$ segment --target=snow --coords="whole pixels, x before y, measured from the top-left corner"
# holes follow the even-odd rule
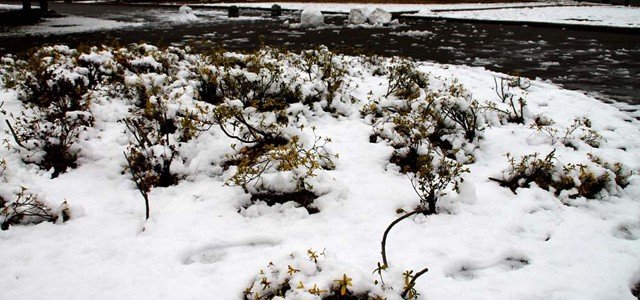
[[[190,7],[186,5],[182,5],[184,6],[179,7],[179,14],[170,17],[169,19],[174,22],[184,23],[189,22],[198,21],[199,19],[194,13],[194,12],[191,7]]]
[[[0,4],[0,10],[18,10],[22,9],[22,6],[20,5],[4,4]]]
[[[0,187],[0,195],[7,197],[23,185],[57,206],[65,200],[85,211],[64,224],[43,223],[0,231],[0,279],[3,299],[38,299],[45,295],[52,299],[212,299],[239,299],[263,269],[280,281],[290,265],[301,270],[292,277],[325,290],[345,273],[354,280],[353,290],[380,289],[372,283],[377,275],[371,275],[380,259],[380,238],[387,225],[398,216],[396,209],[410,210],[419,201],[408,179],[389,162],[393,148],[384,142],[370,143],[372,127],[358,112],[366,102],[383,98],[388,86],[385,77],[373,75],[371,64],[376,60],[336,55],[335,59],[348,65],[346,97],[349,101],[336,103],[342,116],[311,110],[305,105],[292,105],[289,110],[301,112],[299,122],[308,129],[315,125],[318,136],[331,137],[330,149],[339,154],[335,169],[324,172],[316,186],[329,192],[316,200],[320,212],[312,215],[291,203],[271,206],[261,203],[243,209],[249,197],[241,188],[223,184],[231,171],[216,165],[230,151],[232,142],[216,126],[189,143],[183,151],[188,154],[180,166],[189,174],[179,185],[151,190],[151,218],[144,223],[144,207],[139,193],[123,169],[128,138],[120,119],[129,116],[133,105],[107,88],[92,95],[91,111],[96,122],[78,144],[82,149],[79,167],[51,180],[51,174],[23,162],[20,153],[1,147],[0,157],[7,161],[6,179]],[[587,117],[606,140],[600,148],[568,148],[550,144],[545,138],[525,125],[496,123],[486,129],[477,149],[472,150],[477,160],[470,166],[458,193],[451,193],[439,200],[440,214],[410,218],[394,227],[387,243],[391,268],[384,273],[388,284],[402,283],[402,271],[430,268],[417,282],[416,290],[426,299],[635,299],[629,288],[639,280],[640,250],[640,176],[634,174],[627,189],[599,200],[562,199],[540,188],[519,189],[516,194],[487,179],[507,168],[506,152],[518,156],[535,152],[546,153],[554,149],[563,162],[582,162],[587,152],[622,162],[628,169],[640,169],[640,122],[614,107],[576,91],[565,90],[554,84],[533,80],[526,92],[530,118],[540,113],[556,121],[560,129],[570,124],[573,118]],[[494,78],[507,76],[480,68],[419,62],[419,69],[429,75],[429,86],[438,87],[457,77],[474,99],[499,103],[494,92]],[[152,72],[131,76],[131,85],[141,80],[167,89],[167,94],[190,107],[196,92],[188,66],[198,69],[206,61],[192,55],[174,56],[173,67],[182,70],[174,78]],[[25,110],[14,89],[0,88],[1,108],[15,114]],[[134,64],[160,68],[161,51],[146,45]],[[117,55],[96,48],[84,58],[107,67]],[[289,65],[282,65],[286,77],[305,77]],[[12,141],[3,119],[0,123],[0,139]],[[320,254],[317,265],[308,258],[308,248]],[[394,60],[379,58],[388,64]]]
[[[306,9],[301,12],[300,19],[300,27],[305,28],[318,27],[324,25],[324,17],[322,13],[320,11],[312,9]]]
[[[401,36],[420,37],[424,37],[433,38],[435,35],[435,33],[431,31],[426,30],[422,31],[416,30],[406,30],[408,31],[393,32],[389,33],[392,35]]]
[[[355,8],[350,10],[348,20],[349,18],[349,23],[355,25],[359,25],[364,23],[367,21],[367,17],[364,12],[363,9],[359,9]]]
[[[87,32],[136,26],[141,26],[143,23],[126,22],[102,19],[78,16],[64,16],[66,17],[54,18],[48,18],[38,24],[34,25],[18,27],[10,31],[0,32],[0,36],[11,36],[34,35],[38,36],[57,35],[67,34],[81,32]]]
[[[561,6],[559,7],[536,7],[524,9],[513,9],[507,8],[503,9],[468,11],[456,11],[434,12],[422,11],[415,15],[419,16],[442,17],[481,20],[496,20],[549,23],[564,24],[573,24],[584,25],[640,28],[640,7],[606,6]]]

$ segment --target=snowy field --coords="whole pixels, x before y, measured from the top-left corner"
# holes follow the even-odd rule
[[[416,16],[469,19],[480,20],[495,20],[548,23],[567,24],[576,24],[598,26],[627,27],[640,27],[640,8],[636,7],[608,6],[586,3],[565,1],[552,3],[562,6],[544,7],[551,4],[547,2],[535,2],[483,4],[453,4],[447,5],[433,4],[361,4],[307,3],[277,3],[284,8],[293,9],[314,9],[329,12],[347,13],[354,8],[360,8],[370,11],[378,7],[390,12],[404,12],[417,11]],[[266,1],[265,3],[230,3],[224,5],[237,5],[241,7],[254,7],[267,8],[274,4]]]
[[[481,20],[498,20],[528,22],[555,23],[562,24],[575,24],[605,26],[620,27],[640,27],[640,7],[602,6],[565,6],[563,7],[537,7],[525,9],[503,9],[472,11],[456,11],[436,12],[422,11],[415,15],[425,16],[455,18]]]
[[[189,54],[180,49],[160,50],[144,44],[130,49],[96,49],[81,53],[62,47],[41,49],[31,66],[7,56],[1,60],[0,76],[1,132],[0,196],[11,206],[23,186],[51,209],[51,215],[69,216],[71,220],[30,224],[27,216],[0,233],[1,299],[137,299],[242,299],[265,295],[288,283],[287,299],[318,299],[341,294],[400,299],[404,270],[430,269],[414,283],[421,299],[635,299],[631,291],[640,281],[640,122],[613,107],[575,91],[564,90],[552,84],[516,78],[478,68],[381,58],[334,55],[324,49],[297,54],[265,50],[257,55],[217,54]],[[387,241],[388,268],[381,271],[385,285],[374,270],[380,261],[381,234],[394,219],[421,206],[421,200],[412,187],[412,175],[389,160],[415,146],[420,157],[442,156],[442,161],[469,169],[438,191],[437,214],[412,216],[392,228]],[[253,138],[261,131],[276,133],[314,159],[322,154],[331,156],[332,163],[308,166],[278,155],[278,143],[267,158],[268,167],[247,185],[231,182],[244,164],[234,165],[235,158],[250,154],[251,144],[229,136]],[[509,166],[507,152],[516,158],[537,152],[543,157],[555,150],[554,181],[559,176],[575,189],[546,190],[535,184],[511,190],[488,178],[508,178]],[[153,160],[176,156],[170,165],[179,180],[175,185],[150,188],[150,217],[146,222],[143,198],[126,166],[139,141],[148,139],[152,147],[140,150]],[[77,155],[75,165],[53,178],[42,143],[59,143],[56,122],[82,124],[68,150]],[[300,188],[317,196],[309,210],[293,202],[272,205],[250,198],[262,191],[288,193]],[[76,109],[55,120],[55,109],[68,104],[45,101],[70,79],[81,93],[74,101]],[[450,117],[430,109],[428,120],[419,121],[426,104],[451,109],[475,120],[473,137]],[[153,132],[152,119],[173,122],[175,131],[141,138],[136,128],[149,125]],[[408,130],[415,143],[403,141],[402,123],[391,123],[413,115],[419,123]],[[636,172],[624,181],[604,162],[621,162],[620,168]],[[594,195],[582,196],[586,186],[595,178],[605,180]],[[324,151],[310,153],[316,137],[331,138]],[[508,99],[527,99],[523,109],[512,111]],[[412,74],[403,88],[397,88],[397,74]],[[5,209],[0,217],[2,223],[20,210]],[[234,95],[234,83],[255,86]],[[5,120],[16,130],[24,147],[18,145]],[[571,171],[561,170],[570,163],[582,165]],[[588,179],[577,169],[595,172]],[[588,154],[602,158],[599,164],[589,158]],[[28,88],[23,83],[44,82]],[[505,90],[500,101],[496,90]]]

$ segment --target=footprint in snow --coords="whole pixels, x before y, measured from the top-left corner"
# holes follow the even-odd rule
[[[480,263],[467,261],[455,263],[449,267],[449,271],[445,272],[446,276],[454,279],[463,280],[473,280],[483,276],[485,276],[518,270],[530,264],[527,258],[520,256],[509,256],[495,262],[487,263]]]
[[[638,240],[640,237],[640,224],[638,223],[625,223],[618,225],[613,231],[613,236],[619,238],[629,240]]]
[[[258,248],[271,247],[279,244],[278,242],[272,241],[247,241],[249,242],[244,242],[229,244],[209,245],[195,249],[189,250],[183,255],[182,263],[185,265],[190,265],[195,263],[202,264],[212,264],[221,261],[230,253],[240,253],[249,251],[253,248]]]

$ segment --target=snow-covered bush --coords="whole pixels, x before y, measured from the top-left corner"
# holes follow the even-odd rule
[[[130,49],[121,49],[117,51],[118,62],[122,69],[124,85],[127,91],[125,95],[133,102],[130,115],[122,120],[130,136],[130,141],[125,153],[127,164],[125,168],[131,175],[145,201],[147,218],[149,217],[148,194],[152,187],[167,187],[176,184],[185,174],[180,174],[173,169],[176,165],[184,162],[185,157],[181,152],[184,145],[194,139],[202,132],[213,124],[208,120],[209,108],[206,104],[194,104],[192,98],[196,89],[191,82],[195,75],[197,66],[193,57],[187,54],[185,50],[170,47],[162,51],[153,46],[137,45]]]
[[[246,107],[255,107],[259,112],[285,110],[292,104],[302,103],[314,110],[323,110],[335,113],[345,113],[344,103],[351,100],[345,91],[347,70],[343,56],[334,54],[325,47],[320,47],[316,49],[303,51],[299,54],[288,52],[283,52],[270,48],[266,48],[253,53],[235,56],[212,55],[198,70],[199,92],[200,99],[211,104],[218,105],[225,101],[239,100]]]
[[[420,96],[420,89],[425,89],[428,85],[428,77],[417,69],[413,62],[404,59],[388,67],[388,82],[389,82],[386,94],[385,96],[388,97],[392,94],[399,98],[408,98],[413,99]]]
[[[178,180],[178,176],[171,171],[171,164],[178,154],[178,148],[179,139],[177,134],[178,128],[174,119],[168,116],[166,100],[153,98],[149,102],[148,108],[136,113],[131,117],[122,120],[125,125],[132,138],[127,150],[126,155],[129,166],[128,170],[134,174],[134,178],[139,177],[144,182],[145,190],[158,186],[165,187],[176,184]]]
[[[523,77],[517,74],[513,74],[515,75],[510,76],[507,78],[508,84],[509,87],[514,88],[518,88],[521,90],[527,90],[531,85],[531,83],[529,79],[525,77]]]
[[[70,168],[74,168],[80,151],[76,144],[80,134],[92,126],[93,120],[90,110],[92,96],[91,91],[97,81],[89,78],[89,69],[76,65],[78,52],[62,46],[55,47],[45,47],[35,53],[29,63],[22,62],[16,65],[15,73],[11,75],[20,99],[25,108],[19,115],[6,114],[12,121],[6,120],[11,135],[15,142],[14,148],[22,152],[25,161],[36,164],[46,170],[53,169],[52,177],[56,177]]]
[[[611,171],[614,175],[614,179],[617,185],[622,188],[626,188],[629,184],[629,179],[634,173],[634,172],[626,168],[622,163],[618,162],[613,162],[607,161],[601,157],[595,155],[590,153],[587,154],[590,161],[602,167],[607,170]]]
[[[105,90],[114,94],[121,91],[117,83],[122,81],[123,76],[121,67],[114,59],[114,52],[113,50],[103,46],[104,48],[92,47],[78,56],[77,65],[86,69],[86,75],[90,86],[92,87],[100,85],[111,87]],[[114,87],[118,87],[118,89],[114,89]]]
[[[182,146],[198,136],[208,122],[205,118],[209,110],[197,105],[194,110],[179,108],[179,104],[170,102],[160,97],[152,96],[146,101],[147,105],[144,109],[132,112],[132,116],[122,120],[131,136],[130,142],[125,153],[127,163],[126,170],[131,174],[132,178],[145,201],[146,207],[146,217],[149,218],[148,194],[153,187],[167,187],[177,184],[182,176],[171,169],[174,164],[182,162],[183,157],[180,152]]]
[[[372,143],[381,138],[388,141],[396,149],[390,161],[401,167],[401,172],[416,172],[418,167],[418,157],[432,147],[438,148],[441,153],[462,163],[469,163],[474,161],[473,152],[482,137],[481,133],[486,127],[481,107],[462,86],[456,79],[450,82],[444,81],[439,83],[439,87],[435,85],[426,87],[422,89],[415,83],[411,89],[402,89],[410,92],[399,92],[400,99],[384,99],[372,102],[364,106],[362,113],[369,116],[373,124],[374,135],[372,137]]]
[[[331,140],[327,138],[316,137],[314,132],[314,140],[306,143],[297,135],[292,136],[286,143],[278,144],[259,144],[252,147],[245,147],[231,158],[238,164],[234,174],[227,183],[240,186],[248,193],[252,195],[251,201],[263,201],[270,205],[292,201],[304,207],[311,212],[316,212],[313,202],[318,196],[314,190],[314,185],[310,182],[320,171],[334,169],[333,159],[338,157],[325,147]]]
[[[565,146],[577,149],[580,145],[579,141],[583,142],[591,147],[598,148],[603,141],[603,137],[598,132],[591,128],[591,121],[587,118],[578,118],[574,119],[572,124],[562,131],[562,132],[554,127],[555,123],[554,121],[543,116],[536,116],[533,123],[529,127],[533,129],[549,138],[551,145],[555,145],[556,143],[560,143]]]
[[[461,181],[461,175],[470,171],[459,162],[446,158],[433,149],[429,149],[428,153],[418,156],[418,168],[414,174],[410,175],[414,189],[420,198],[420,204],[418,209],[423,210],[428,209],[426,214],[436,214],[436,203],[438,199],[445,195],[451,189],[457,192],[459,184]]]
[[[525,124],[525,119],[528,113],[526,106],[526,102],[525,97],[522,93],[518,93],[511,91],[511,88],[518,88],[523,84],[514,84],[514,79],[510,78],[502,78],[498,79],[494,78],[494,82],[495,84],[494,89],[501,103],[506,105],[506,107],[500,106],[494,102],[487,102],[487,108],[498,113],[500,117],[508,122],[513,123]],[[520,82],[520,79],[516,79],[516,82]],[[524,85],[525,89],[529,86]]]
[[[10,226],[21,224],[37,224],[43,222],[54,222],[61,220],[64,222],[70,219],[72,214],[70,209],[66,201],[58,208],[52,208],[45,202],[39,199],[37,195],[29,193],[24,186],[16,195],[15,200],[5,200],[0,198],[1,209],[0,214],[0,229],[4,230],[8,230]]]
[[[322,46],[317,49],[302,51],[299,60],[293,60],[299,62],[298,68],[302,69],[305,73],[304,82],[301,87],[308,91],[303,102],[313,108],[314,103],[318,103],[323,109],[333,113],[337,113],[337,108],[333,100],[346,102],[348,94],[343,91],[345,84],[345,76],[347,72],[346,67],[341,57],[330,51],[326,47]]]
[[[508,187],[515,193],[518,188],[528,188],[533,183],[543,189],[548,190],[561,197],[572,199],[582,197],[589,199],[601,198],[609,194],[616,194],[626,186],[627,179],[633,174],[624,168],[622,164],[605,162],[601,158],[590,156],[591,162],[576,164],[558,164],[554,150],[543,158],[539,158],[538,153],[522,156],[519,160],[508,154],[509,166],[503,173],[502,178],[490,178],[504,187]]]
[[[412,294],[407,293],[403,298],[399,295],[404,291],[399,284],[396,290],[392,289],[390,283],[386,288],[379,282],[372,280],[367,273],[349,267],[348,263],[339,261],[323,252],[322,253],[309,249],[305,253],[295,252],[284,258],[268,264],[265,268],[260,270],[258,274],[244,291],[244,299],[250,300],[281,299],[331,299],[376,300],[387,299],[391,300],[408,299],[415,299],[415,289]]]

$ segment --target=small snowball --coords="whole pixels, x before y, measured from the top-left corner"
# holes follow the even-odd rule
[[[182,14],[191,14],[192,12],[192,8],[186,5],[184,5],[179,8],[179,12]]]
[[[365,14],[362,9],[351,9],[348,19],[350,24],[359,25],[364,23],[368,20]]]
[[[376,8],[370,15],[369,18],[369,22],[372,24],[388,24],[390,23],[392,19],[392,15],[386,11],[380,8]]]
[[[300,27],[306,28],[322,26],[324,23],[324,17],[322,13],[320,11],[312,9],[304,9],[301,14]]]

